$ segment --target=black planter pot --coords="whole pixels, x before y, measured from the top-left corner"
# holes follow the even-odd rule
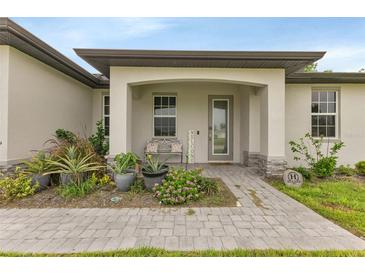
[[[147,172],[142,169],[142,173],[144,177],[144,183],[147,190],[152,190],[152,189],[157,183],[158,185],[162,184],[162,181],[165,177],[169,170],[169,167],[166,165],[164,169],[157,173],[151,173]]]

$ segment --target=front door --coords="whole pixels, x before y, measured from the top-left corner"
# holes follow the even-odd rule
[[[208,160],[214,162],[218,162],[233,161],[233,96],[222,96],[219,95],[215,96],[208,96],[209,105],[208,146]]]

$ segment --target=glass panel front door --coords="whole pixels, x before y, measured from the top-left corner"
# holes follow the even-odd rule
[[[212,103],[213,103],[213,124],[213,130],[212,134],[213,140],[212,145],[213,143],[213,155],[225,155],[229,154],[229,148],[228,144],[229,140],[229,127],[228,123],[229,115],[229,101],[226,99],[214,99]]]
[[[213,162],[228,162],[233,161],[233,95],[209,95],[208,98],[209,113],[208,122],[208,161]]]

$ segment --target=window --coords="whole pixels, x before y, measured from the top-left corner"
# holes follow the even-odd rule
[[[104,95],[103,98],[103,123],[105,130],[105,136],[109,136],[110,122],[110,96],[108,95]]]
[[[338,102],[337,97],[337,92],[332,90],[313,90],[312,93],[312,137],[318,137],[322,136],[324,137],[333,138],[337,136],[336,132],[337,130],[337,106]]]
[[[154,129],[153,127],[155,137],[159,137],[163,136],[170,137],[176,137],[176,96],[160,96],[158,95],[153,97],[154,103],[154,112],[153,119]]]

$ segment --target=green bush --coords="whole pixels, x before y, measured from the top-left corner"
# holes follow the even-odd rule
[[[98,177],[94,172],[91,177],[81,183],[70,182],[69,184],[61,185],[58,190],[60,195],[64,198],[68,199],[78,197],[83,197],[93,192],[97,189],[111,182],[109,176],[105,175],[101,177]]]
[[[305,180],[311,180],[312,176],[312,172],[308,169],[302,166],[297,167],[291,168],[294,170],[298,172],[302,175]]]
[[[357,173],[361,175],[365,175],[365,161],[359,161],[359,162],[355,164],[355,166]]]
[[[334,143],[331,147],[329,141],[327,141],[327,145],[326,154],[323,153],[323,135],[319,138],[314,138],[307,132],[304,137],[305,138],[300,138],[298,142],[294,141],[289,141],[290,148],[294,155],[294,160],[298,161],[301,160],[306,162],[311,168],[315,175],[319,177],[328,177],[333,175],[337,162],[337,155],[340,150],[344,147],[344,143],[340,142]]]
[[[161,185],[156,185],[153,190],[154,190],[154,196],[163,204],[170,205],[183,204],[189,201],[197,200],[203,195],[212,195],[218,191],[218,187],[216,181],[211,179],[205,178],[201,175],[202,169],[185,170],[181,168],[177,169],[172,168],[169,172]]]
[[[348,165],[347,166],[341,165],[337,168],[336,172],[337,174],[347,176],[352,176],[356,173],[355,170]]]
[[[17,198],[22,198],[34,194],[39,187],[38,183],[32,185],[32,179],[28,176],[19,168],[17,168],[12,176],[7,176],[3,177],[3,174],[0,174],[0,193],[5,199],[9,200]]]
[[[138,179],[136,180],[135,180],[133,184],[130,187],[130,188],[129,192],[133,194],[137,194],[143,192],[145,188],[145,186],[143,180],[139,179]]]
[[[197,184],[199,192],[202,192],[208,195],[213,195],[217,193],[218,191],[218,185],[216,181],[216,180],[209,178],[202,177],[200,180],[198,180]]]
[[[109,149],[109,145],[108,141],[105,136],[105,130],[102,121],[99,121],[96,123],[97,127],[96,133],[92,135],[89,137],[89,141],[92,145],[96,153],[100,156],[104,156],[108,153]]]
[[[73,132],[63,129],[57,129],[55,133],[55,137],[59,140],[63,142],[66,142],[70,144],[74,144],[76,141],[76,136]]]
[[[122,174],[126,173],[128,169],[135,169],[136,165],[139,160],[139,158],[136,154],[131,152],[126,152],[128,153],[121,153],[116,155],[114,159],[114,163],[111,166],[112,169],[114,173],[118,174]]]
[[[334,173],[336,166],[336,158],[332,157],[326,157],[322,158],[315,163],[312,168],[314,173],[317,177],[323,178],[332,176]]]

